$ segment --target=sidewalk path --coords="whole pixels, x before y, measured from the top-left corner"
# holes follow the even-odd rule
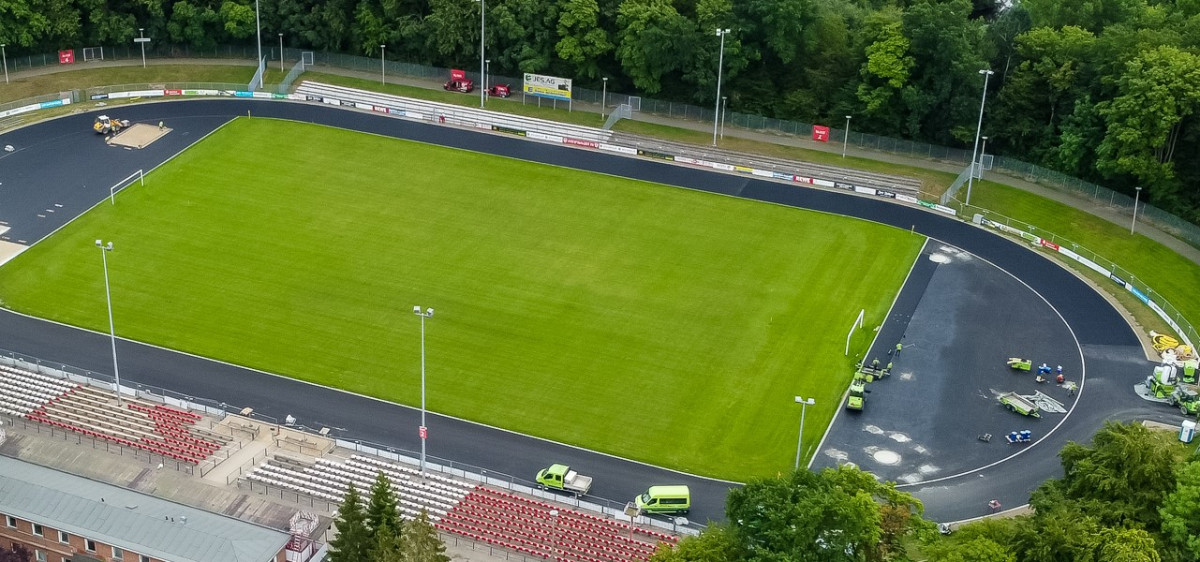
[[[1133,216],[1125,216],[1123,211],[1100,205],[1066,192],[1059,191],[1019,178],[993,172],[988,180],[1016,188],[1075,208],[1121,226],[1127,225]],[[730,126],[725,128],[725,135],[754,141],[840,154],[842,148],[835,143],[822,143],[803,137],[770,133]],[[858,148],[849,146],[846,154],[873,160],[956,174],[964,168],[957,164]],[[1138,233],[1162,244],[1200,266],[1200,250],[1149,223],[1141,222]],[[101,67],[134,66],[140,63],[140,59],[101,61],[69,66],[49,65],[12,73],[10,79],[17,80],[54,73]],[[254,61],[238,59],[147,59],[147,65],[198,65],[254,66]],[[703,132],[711,131],[710,123],[639,113],[635,120]],[[441,88],[440,82],[403,76],[387,76],[387,83],[434,89]],[[378,74],[317,65],[313,69],[329,74],[374,80]],[[574,110],[599,113],[600,108],[597,104],[575,103]]]

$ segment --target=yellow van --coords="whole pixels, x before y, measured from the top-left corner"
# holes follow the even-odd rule
[[[686,514],[690,507],[690,491],[687,485],[674,485],[670,486],[652,486],[644,493],[636,497],[634,501],[637,508],[646,513],[667,514]]]

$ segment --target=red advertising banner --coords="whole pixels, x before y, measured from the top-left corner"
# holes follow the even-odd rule
[[[1043,246],[1057,251],[1061,248],[1058,244],[1048,241],[1044,239],[1039,239],[1040,244]]]
[[[60,64],[74,64],[74,50],[60,50],[58,54]]]
[[[174,89],[166,89],[168,90],[164,90],[164,94],[168,96],[175,96],[182,95],[182,90]]]
[[[452,81],[457,81],[466,79],[465,71],[458,69],[451,69],[451,77]]]
[[[564,137],[563,141],[565,144],[578,146],[592,148],[598,148],[600,144],[594,141]]]
[[[813,127],[812,136],[813,140],[821,142],[828,142],[829,138],[829,132],[830,130],[828,126],[814,125]]]

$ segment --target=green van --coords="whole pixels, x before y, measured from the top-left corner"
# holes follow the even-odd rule
[[[673,485],[669,486],[652,486],[644,493],[636,497],[634,501],[637,508],[646,513],[659,514],[686,514],[690,507],[690,491],[687,485]]]

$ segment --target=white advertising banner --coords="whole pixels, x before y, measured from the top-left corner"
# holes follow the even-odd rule
[[[532,96],[567,101],[572,100],[572,80],[567,78],[525,73],[523,88],[524,93]]]

